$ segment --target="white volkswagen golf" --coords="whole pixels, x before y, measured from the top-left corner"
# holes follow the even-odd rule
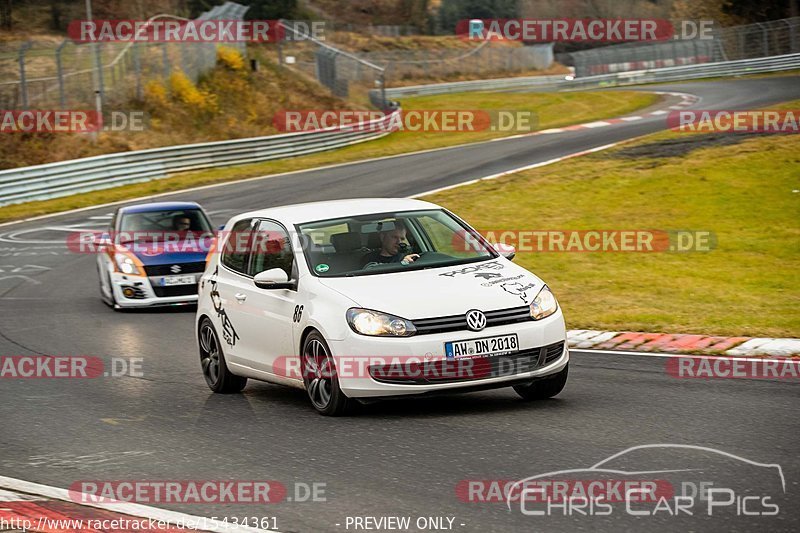
[[[411,199],[352,199],[277,207],[234,216],[226,225],[209,256],[200,284],[196,325],[200,360],[206,382],[215,393],[241,392],[249,378],[306,389],[312,405],[323,415],[343,414],[351,402],[410,395],[479,390],[511,386],[524,399],[543,399],[557,395],[566,384],[569,358],[564,319],[555,297],[541,279],[512,262],[514,249],[493,246],[460,218],[435,204]]]

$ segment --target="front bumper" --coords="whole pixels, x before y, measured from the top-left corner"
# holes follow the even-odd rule
[[[197,285],[187,286],[179,292],[190,292],[192,293],[166,296],[157,296],[149,277],[133,276],[113,271],[110,275],[111,285],[118,308],[137,308],[176,305],[182,305],[196,303],[198,299],[197,290]],[[124,289],[133,289],[134,297],[125,296]]]
[[[359,398],[423,394],[441,391],[498,388],[554,374],[560,371],[567,365],[569,358],[563,314],[559,308],[556,314],[540,321],[531,321],[486,328],[480,332],[462,331],[398,338],[370,337],[350,332],[344,340],[327,341],[336,362],[340,388],[348,397]],[[456,370],[459,379],[449,381],[438,379],[420,379],[412,383],[401,383],[391,379],[375,379],[374,374],[364,370],[371,364],[354,364],[353,361],[383,362],[389,365],[400,362],[400,366],[409,362],[434,365],[446,359],[444,352],[444,342],[467,340],[513,333],[518,335],[520,351],[515,355],[537,354],[530,357],[538,357],[539,349],[563,343],[560,352],[547,357],[546,364],[543,356],[539,365],[509,363],[499,372],[485,370],[498,367],[496,358],[505,357],[509,361],[514,360],[514,354],[477,359],[477,366],[469,364]],[[456,359],[455,362],[468,361]]]

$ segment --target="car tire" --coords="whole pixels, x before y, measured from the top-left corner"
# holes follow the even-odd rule
[[[303,380],[308,397],[315,409],[321,414],[327,416],[340,416],[345,414],[350,410],[351,402],[340,389],[332,355],[329,348],[322,335],[317,331],[312,331],[305,338],[301,352],[301,368]]]
[[[198,331],[199,350],[201,366],[206,383],[213,392],[223,394],[239,393],[246,386],[247,378],[234,375],[228,369],[220,341],[212,322],[206,316],[201,322]]]
[[[562,370],[553,375],[538,379],[530,383],[522,385],[517,385],[513,387],[514,391],[522,398],[529,401],[536,400],[542,400],[554,397],[560,393],[566,385],[568,374],[568,363]]]

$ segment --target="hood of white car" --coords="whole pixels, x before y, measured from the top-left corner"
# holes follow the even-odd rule
[[[360,276],[319,278],[321,283],[352,299],[361,307],[385,312],[411,320],[461,314],[471,309],[486,311],[518,307],[529,304],[543,286],[543,282],[532,273],[504,259],[497,259],[477,263],[455,266]]]

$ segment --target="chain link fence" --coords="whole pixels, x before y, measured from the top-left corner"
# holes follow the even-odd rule
[[[285,38],[277,43],[278,64],[294,69],[314,79],[331,90],[334,95],[365,105],[370,105],[383,109],[389,106],[383,95],[385,84],[385,68],[360,56],[332,46],[313,36],[302,22],[280,21],[285,31]]]
[[[548,69],[553,63],[553,44],[523,46],[493,43],[489,41],[477,43],[469,49],[430,50],[424,49],[405,51],[371,52],[354,54],[317,39],[300,29],[295,29],[296,25],[288,21],[283,21],[288,38],[278,44],[278,62],[312,77],[330,89],[335,95],[382,108],[387,107],[388,102],[378,96],[384,86],[401,84],[406,80],[437,78],[455,76],[486,76]]]
[[[387,77],[394,83],[423,78],[456,77],[464,75],[475,76],[488,76],[499,74],[526,72],[548,69],[554,62],[553,44],[521,45],[485,41],[468,50],[436,50],[420,49],[416,50],[366,53],[360,56],[374,63],[384,65]]]
[[[563,64],[574,66],[577,76],[584,76],[703,63],[740,60],[789,54],[800,52],[800,16],[760,23],[717,29],[713,29],[711,39],[674,40],[666,42],[645,44],[629,43],[598,48],[566,54],[558,54],[556,59]]]
[[[144,85],[150,80],[167,80],[174,70],[179,69],[193,81],[216,65],[216,44],[176,42],[160,43],[138,42],[123,42],[78,44],[68,38],[59,43],[30,41],[20,44],[6,44],[0,47],[0,93],[0,109],[59,108],[94,107],[97,90],[104,103],[113,104],[126,101],[131,98],[142,99]],[[227,2],[201,15],[199,20],[242,20],[247,7],[233,2]],[[246,50],[244,43],[225,43],[245,54]],[[158,15],[149,19],[178,18],[168,15]]]

